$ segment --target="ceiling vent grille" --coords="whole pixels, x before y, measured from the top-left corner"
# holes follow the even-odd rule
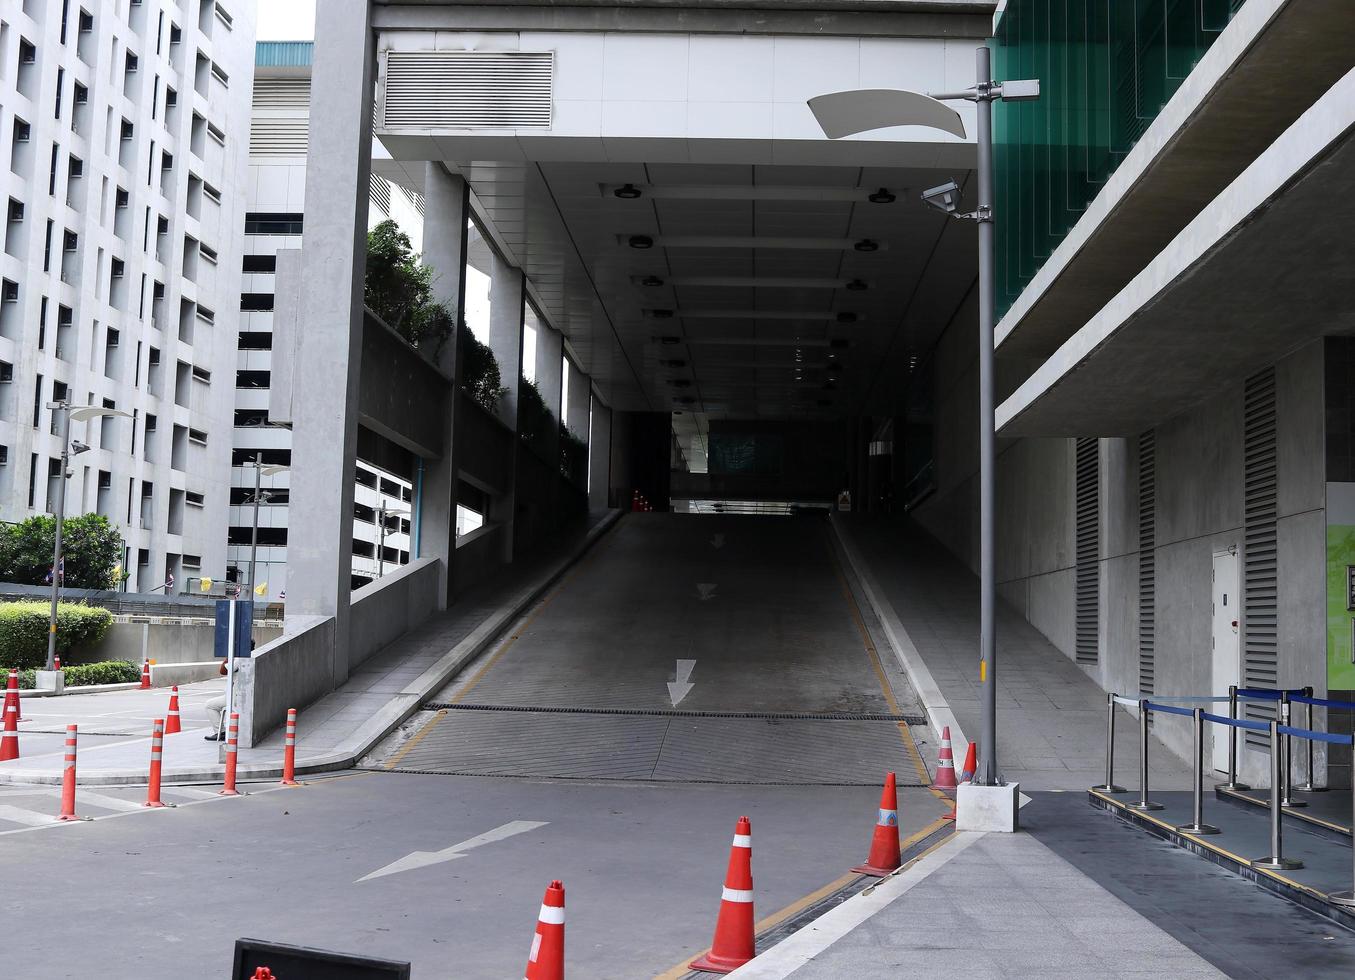
[[[1243,474],[1244,534],[1243,566],[1243,683],[1248,687],[1277,689],[1279,683],[1278,656],[1278,472],[1276,384],[1273,367],[1248,378],[1244,386]],[[1244,712],[1247,718],[1264,722],[1275,718],[1274,705],[1249,701]],[[1248,730],[1246,742],[1264,750],[1268,747],[1268,738]]]
[[[1155,512],[1156,500],[1155,431],[1150,429],[1141,434],[1138,441],[1139,481],[1138,511],[1139,517],[1139,546],[1138,589],[1139,615],[1138,631],[1139,645],[1139,690],[1141,696],[1155,694],[1155,657],[1156,569],[1155,565],[1156,531]]]
[[[304,118],[256,118],[251,122],[249,151],[251,156],[268,157],[303,157],[307,156],[308,136],[308,121]]]
[[[552,122],[553,52],[500,51],[389,51],[385,54],[382,121],[384,130],[421,131],[459,129],[550,129]]]

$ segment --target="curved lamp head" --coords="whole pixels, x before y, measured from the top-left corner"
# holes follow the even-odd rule
[[[966,135],[962,120],[958,112],[941,102],[924,94],[901,90],[868,89],[845,91],[818,96],[808,100],[808,104],[825,135],[832,139],[889,127],[915,125],[941,130],[963,139]]]
[[[71,408],[70,417],[71,421],[86,421],[100,416],[132,418],[131,414],[123,411],[95,406],[81,406]]]

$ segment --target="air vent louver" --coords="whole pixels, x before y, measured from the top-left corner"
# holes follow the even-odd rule
[[[428,131],[459,129],[549,129],[552,124],[553,52],[479,51],[389,51],[385,54],[382,125],[385,130]]]

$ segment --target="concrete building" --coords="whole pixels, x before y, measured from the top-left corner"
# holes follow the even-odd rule
[[[225,565],[224,525],[228,508],[230,432],[241,226],[254,29],[253,3],[87,0],[83,3],[26,0],[6,4],[0,22],[0,141],[7,163],[0,171],[0,198],[6,202],[4,249],[0,261],[0,519],[14,521],[54,510],[61,448],[50,402],[115,408],[131,415],[72,423],[71,437],[93,448],[72,461],[66,513],[100,512],[119,528],[126,542],[127,589],[147,591],[172,580],[180,591],[196,576],[220,577]]]
[[[285,596],[291,433],[286,426],[270,424],[268,406],[272,358],[274,279],[278,249],[298,248],[302,243],[312,42],[273,42],[257,44],[250,130],[248,179],[244,186],[244,250],[239,305],[239,350],[235,373],[234,435],[227,535],[227,575],[232,581],[248,582],[252,549],[256,555],[255,586],[264,586],[260,602]],[[379,577],[383,570],[409,561],[413,473],[394,473],[368,460],[358,460],[353,523],[353,574],[355,587]],[[374,175],[371,180],[370,224],[393,218],[419,248],[423,204],[415,195]],[[269,472],[260,475],[261,499],[256,540],[253,503],[256,462]],[[378,523],[383,510],[388,515],[383,557],[377,556],[384,540]]]

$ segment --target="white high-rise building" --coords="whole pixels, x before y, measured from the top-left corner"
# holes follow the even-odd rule
[[[130,415],[72,423],[70,436],[92,448],[72,459],[66,514],[99,512],[123,531],[129,590],[150,591],[174,578],[173,592],[185,591],[198,576],[224,576],[231,423],[243,229],[244,183],[255,28],[253,2],[231,0],[5,0],[0,10],[0,189],[6,216],[0,279],[0,519],[14,521],[55,510],[61,446],[50,402],[115,408]]]
[[[227,557],[229,577],[247,583],[254,539],[255,464],[261,465],[255,579],[264,599],[275,600],[285,593],[289,486],[291,430],[271,424],[268,416],[276,255],[279,250],[299,248],[302,242],[312,43],[308,41],[268,41],[257,44],[248,173],[245,191],[243,278],[240,290],[240,316]],[[354,583],[367,581],[410,559],[413,482],[390,467],[380,466],[359,448],[353,527]],[[416,196],[374,175],[371,186],[371,223],[393,217],[418,249],[422,227],[421,202]],[[383,558],[377,555],[383,543],[380,527],[383,506],[386,515]]]

